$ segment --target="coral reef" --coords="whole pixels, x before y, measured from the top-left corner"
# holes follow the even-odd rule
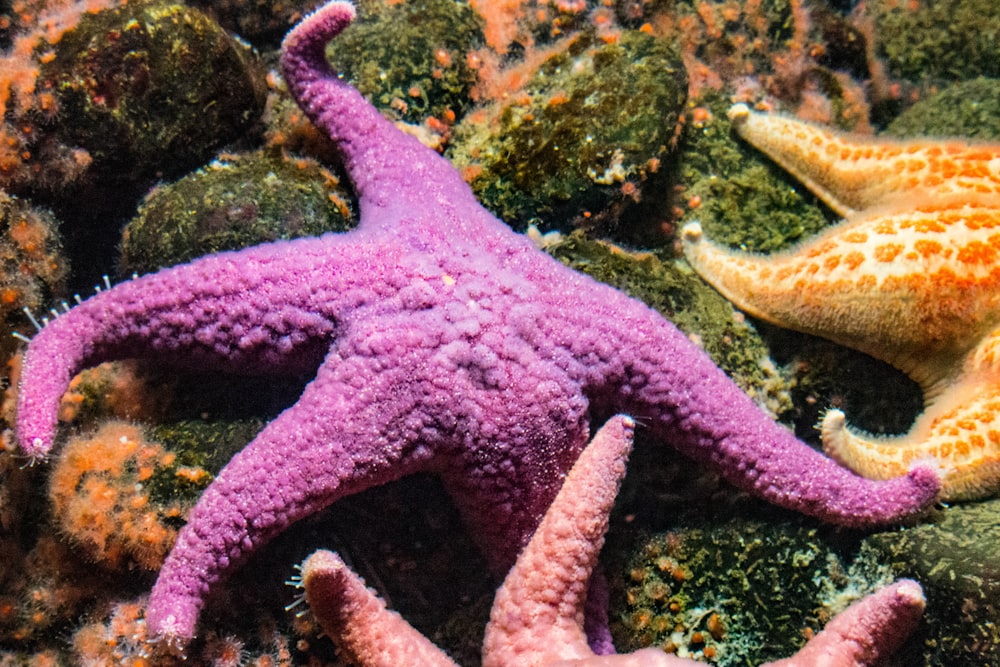
[[[280,44],[281,39],[288,30],[301,16],[314,10],[321,2],[317,0],[306,0],[300,3],[276,3],[270,0],[193,0],[187,4],[197,7],[211,16],[228,31],[245,39],[259,49],[273,49]]]
[[[863,76],[868,66],[866,36],[843,17],[823,4],[789,0],[737,2],[706,0],[681,0],[668,12],[654,13],[651,20],[655,32],[679,43],[690,78],[690,98],[697,100],[713,92],[729,94],[738,100],[783,104],[807,119],[836,123],[846,128],[863,129],[868,127],[868,103],[856,77]]]

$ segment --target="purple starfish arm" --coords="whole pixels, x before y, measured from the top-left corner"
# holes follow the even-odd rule
[[[589,414],[633,413],[663,441],[714,468],[732,483],[776,504],[840,524],[862,526],[890,522],[919,511],[936,497],[937,478],[926,468],[884,483],[861,479],[799,441],[760,410],[676,328],[646,306],[559,264],[484,210],[449,162],[399,131],[329,70],[322,48],[354,16],[350,5],[332,2],[304,21],[285,40],[283,62],[290,88],[308,115],[337,142],[359,197],[361,221],[355,232],[267,245],[212,256],[119,285],[92,298],[47,325],[28,346],[19,397],[18,438],[28,455],[44,457],[52,446],[57,402],[74,373],[111,358],[142,357],[245,373],[318,371],[298,402],[281,414],[224,468],[199,500],[162,570],[150,599],[146,617],[152,634],[183,641],[193,637],[198,614],[212,587],[252,552],[291,523],[320,510],[341,497],[421,469],[439,473],[496,572],[505,572],[532,532],[589,436]]]
[[[360,301],[379,297],[375,290],[392,291],[391,265],[384,249],[369,248],[334,234],[315,244],[309,240],[259,246],[250,252],[218,254],[189,266],[172,268],[116,286],[113,290],[100,292],[73,309],[71,316],[57,317],[35,336],[25,359],[23,374],[30,382],[19,396],[18,427],[21,449],[34,458],[46,458],[53,444],[57,405],[71,378],[81,370],[107,360],[134,357],[160,357],[197,367],[234,367],[264,374],[295,374],[314,370],[327,352],[340,318]],[[357,278],[367,273],[374,280],[367,289]],[[298,266],[294,274],[287,270],[291,260]],[[314,290],[303,290],[303,285],[314,285]]]

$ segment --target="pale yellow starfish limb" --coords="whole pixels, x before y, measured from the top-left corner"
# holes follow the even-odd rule
[[[830,411],[824,421],[822,435],[826,451],[858,474],[884,480],[928,464],[942,476],[942,500],[981,498],[1000,491],[1000,411],[1000,145],[935,140],[891,141],[842,134],[782,116],[760,114],[736,104],[729,115],[737,132],[802,182],[847,219],[831,229],[786,252],[765,256],[727,250],[706,240],[699,225],[690,223],[682,232],[685,255],[695,270],[739,308],[773,324],[820,336],[891,363],[922,385],[926,409],[907,435],[886,439],[849,430],[842,412]]]
[[[940,499],[947,501],[971,500],[993,495],[1000,486],[1000,377],[997,373],[992,349],[1000,343],[1000,330],[988,338],[967,360],[962,374],[931,402],[906,435],[895,437],[878,437],[856,431],[847,426],[844,414],[838,410],[830,410],[823,419],[821,433],[824,449],[829,455],[857,473],[872,479],[888,479],[918,466],[930,466],[937,472],[941,481]]]
[[[845,216],[921,191],[925,196],[970,195],[1000,196],[1000,154],[995,146],[958,140],[929,142],[877,140],[869,137],[860,138],[779,115],[753,112],[745,104],[736,104],[727,113],[738,134],[789,172],[838,213]]]
[[[707,281],[742,310],[777,325],[830,339],[893,364],[919,382],[929,398],[937,394],[972,348],[1000,322],[1000,207],[987,202],[947,198],[915,205],[907,210],[860,213],[789,251],[766,255],[730,251],[708,241],[697,224],[687,224],[682,233],[687,261]]]

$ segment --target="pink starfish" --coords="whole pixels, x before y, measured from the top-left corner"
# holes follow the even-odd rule
[[[507,570],[559,489],[563,476],[588,440],[591,411],[600,416],[623,411],[646,418],[654,435],[678,451],[719,471],[731,483],[769,501],[832,522],[858,527],[886,523],[921,510],[934,500],[939,483],[927,468],[884,483],[863,480],[799,441],[754,405],[686,336],[648,307],[561,265],[484,210],[448,161],[399,131],[329,69],[324,46],[351,21],[354,9],[347,3],[330,3],[303,21],[284,41],[283,65],[291,92],[315,123],[337,142],[360,201],[360,225],[354,232],[275,243],[208,257],[119,285],[93,297],[45,326],[28,345],[20,387],[17,430],[21,446],[31,458],[45,458],[53,444],[58,400],[78,370],[112,358],[143,357],[241,373],[317,373],[298,401],[275,419],[219,473],[192,511],[152,590],[146,618],[152,634],[180,644],[194,636],[198,615],[213,587],[249,555],[292,523],[323,509],[340,498],[421,470],[438,472],[497,573]]]
[[[496,594],[483,646],[483,667],[541,667],[545,666],[614,667],[692,667],[703,663],[670,655],[652,647],[626,655],[596,656],[588,645],[582,626],[588,581],[597,561],[631,444],[633,425],[631,418],[618,416],[607,422],[580,456],[532,538]],[[323,628],[351,658],[364,667],[393,667],[404,664],[419,667],[454,667],[456,663],[383,603],[332,551],[317,551],[303,563],[301,581],[308,605]],[[768,664],[772,667],[859,667],[875,664],[894,652],[917,626],[925,605],[921,587],[912,580],[900,580],[855,603],[831,621],[794,656]]]

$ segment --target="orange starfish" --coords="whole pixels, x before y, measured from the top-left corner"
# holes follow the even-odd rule
[[[740,308],[771,323],[830,339],[893,364],[922,385],[926,408],[907,435],[889,438],[861,434],[847,427],[842,411],[829,410],[822,423],[823,448],[832,456],[859,474],[878,480],[896,476],[917,465],[932,465],[942,478],[942,500],[962,500],[994,495],[1000,488],[1000,146],[957,141],[891,141],[845,135],[777,115],[759,114],[738,103],[728,113],[738,134],[792,174],[846,220],[789,252],[766,256],[725,250],[706,241],[697,222],[684,227],[685,256],[697,272]]]

